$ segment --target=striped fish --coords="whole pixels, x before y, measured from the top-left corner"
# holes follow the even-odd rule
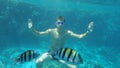
[[[72,49],[68,48],[61,48],[57,50],[56,50],[52,55],[54,59],[67,61],[68,63],[75,64],[83,63],[83,60],[78,52]]]
[[[39,53],[33,50],[28,50],[18,56],[15,60],[15,63],[14,64],[18,63],[22,63],[31,61],[36,58],[40,55]]]

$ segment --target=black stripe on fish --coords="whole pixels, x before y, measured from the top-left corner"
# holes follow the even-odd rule
[[[59,57],[61,55],[62,49],[62,47],[59,51]]]
[[[24,62],[26,62],[26,53],[24,53]]]
[[[67,49],[66,47],[62,55],[62,59],[64,59],[65,54],[67,50]]]
[[[75,52],[72,48],[72,53],[70,57],[70,60],[68,61],[73,62],[73,59],[75,55],[76,51]]]
[[[20,62],[22,62],[22,54],[20,57]]]
[[[24,62],[24,53],[21,57],[21,62]]]
[[[21,56],[19,59],[19,62],[21,62]]]
[[[19,56],[16,60],[16,62],[20,62],[20,58]]]
[[[76,59],[77,52],[76,52],[73,58],[73,62],[75,62],[75,57]]]
[[[29,51],[27,51],[26,54],[26,61],[29,61]]]
[[[83,61],[79,53],[78,56],[79,62],[83,63]]]
[[[33,51],[33,58],[36,58],[35,51]]]
[[[31,52],[33,52],[29,50],[29,62],[32,58],[31,57]]]
[[[55,55],[58,55],[58,51],[59,51],[58,49]]]
[[[23,53],[20,57],[20,61],[18,62],[22,62],[23,60]]]
[[[72,51],[74,50],[70,49],[70,52],[67,58],[67,61],[69,61],[71,54],[72,56]]]
[[[63,54],[65,50],[65,48],[61,48],[62,50],[60,58],[62,58]]]
[[[34,50],[33,52],[32,50],[31,55],[32,60],[33,58]]]

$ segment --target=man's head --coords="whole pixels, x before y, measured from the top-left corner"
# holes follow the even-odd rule
[[[65,21],[64,17],[63,16],[59,16],[56,20],[56,26],[59,27],[63,25]]]

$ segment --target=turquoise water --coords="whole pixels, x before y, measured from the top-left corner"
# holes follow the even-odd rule
[[[43,31],[49,28],[54,28],[55,26],[56,17],[61,15],[65,17],[66,21],[65,25],[65,29],[67,29],[71,30],[76,33],[84,33],[86,30],[88,24],[92,21],[94,22],[94,28],[92,33],[91,33],[86,37],[82,39],[69,38],[66,40],[65,47],[73,48],[77,50],[81,54],[83,58],[85,63],[84,64],[79,66],[81,68],[120,68],[120,64],[119,66],[120,60],[120,54],[119,52],[120,48],[119,44],[120,44],[119,40],[120,36],[120,25],[120,17],[119,19],[120,14],[119,5],[120,7],[120,2],[119,0],[113,1],[115,0],[105,0],[107,1],[101,0],[75,0],[77,1],[71,0],[0,0],[0,51],[0,68],[10,68],[10,67],[13,62],[13,58],[14,58],[18,55],[26,50],[30,49],[39,50],[41,54],[49,50],[49,47],[51,43],[51,37],[49,36],[38,37],[32,34],[32,33],[27,27],[27,22],[29,18],[31,18],[33,22],[33,27],[39,31]],[[20,65],[15,65],[14,68],[35,68],[35,63],[33,62],[29,62],[31,63],[27,63]]]

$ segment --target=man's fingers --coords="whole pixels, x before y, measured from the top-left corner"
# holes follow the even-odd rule
[[[88,27],[89,29],[93,27],[94,23],[95,22],[90,22],[89,26]]]
[[[28,19],[28,28],[32,28],[32,20],[30,19]]]
[[[93,30],[93,28],[94,22],[90,22],[90,24],[88,26],[88,31],[92,32]]]

